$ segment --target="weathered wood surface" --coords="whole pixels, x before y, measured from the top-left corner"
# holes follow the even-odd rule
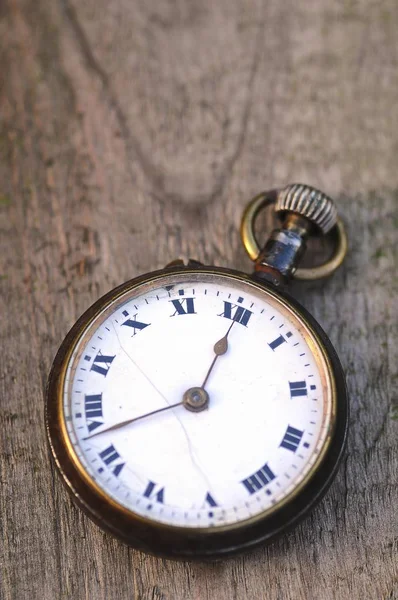
[[[398,112],[398,11],[396,1],[261,0],[153,0],[3,0],[0,6],[1,116],[0,143],[0,284],[1,288],[0,431],[1,599],[191,600],[274,599],[398,599],[398,507],[397,294]],[[237,234],[244,201],[259,190],[297,180],[315,185],[336,197],[348,224],[352,248],[345,266],[329,281],[319,286],[296,285],[293,291],[321,322],[338,350],[347,373],[352,410],[347,456],[331,491],[311,517],[287,537],[243,557],[216,564],[173,563],[136,553],[104,534],[73,506],[49,463],[43,424],[43,389],[54,353],[71,324],[97,297],[119,283],[181,255],[246,270],[250,268]]]

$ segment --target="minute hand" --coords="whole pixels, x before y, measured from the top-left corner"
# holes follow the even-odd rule
[[[87,440],[92,438],[103,433],[118,429],[133,422],[143,419],[152,415],[172,409],[183,404],[183,402],[179,402],[174,404],[161,408],[128,420],[119,423],[102,430],[91,435],[85,437],[84,440]]]
[[[102,434],[103,433],[118,429],[124,426],[158,413],[166,411],[184,404],[181,400],[180,402],[164,407],[119,423],[102,430],[91,435],[85,437],[84,440],[87,440]],[[228,349],[228,336],[235,322],[233,321],[224,336],[214,344],[214,351],[215,355],[201,387],[203,390],[218,358],[218,357],[226,353]]]

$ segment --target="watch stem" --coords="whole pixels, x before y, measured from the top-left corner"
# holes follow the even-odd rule
[[[277,193],[275,212],[283,219],[281,227],[273,231],[255,262],[255,274],[269,281],[275,285],[280,285],[294,274],[306,248],[306,241],[309,235],[319,233],[325,234],[336,224],[337,212],[332,200],[323,193],[307,185],[291,184]]]

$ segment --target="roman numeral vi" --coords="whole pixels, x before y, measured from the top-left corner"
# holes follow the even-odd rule
[[[149,482],[143,494],[145,498],[155,498],[156,502],[164,503],[164,487],[160,489],[156,489],[159,487],[155,482],[149,481]]]

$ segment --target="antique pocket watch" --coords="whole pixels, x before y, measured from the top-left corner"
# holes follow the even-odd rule
[[[331,199],[309,186],[295,184],[258,195],[248,206],[242,220],[242,240],[256,267],[253,275],[197,263],[176,261],[164,269],[140,276],[114,289],[91,306],[69,332],[54,361],[47,388],[46,425],[51,452],[63,480],[75,501],[99,526],[135,548],[169,558],[193,559],[218,558],[240,552],[271,540],[298,522],[323,496],[335,474],[344,446],[347,430],[348,405],[343,371],[332,345],[313,317],[278,287],[292,276],[310,280],[330,274],[341,264],[347,249],[345,230]],[[297,269],[308,235],[329,233],[336,246],[331,260],[313,269]],[[254,223],[258,213],[269,203],[282,219],[261,252],[254,234]]]

